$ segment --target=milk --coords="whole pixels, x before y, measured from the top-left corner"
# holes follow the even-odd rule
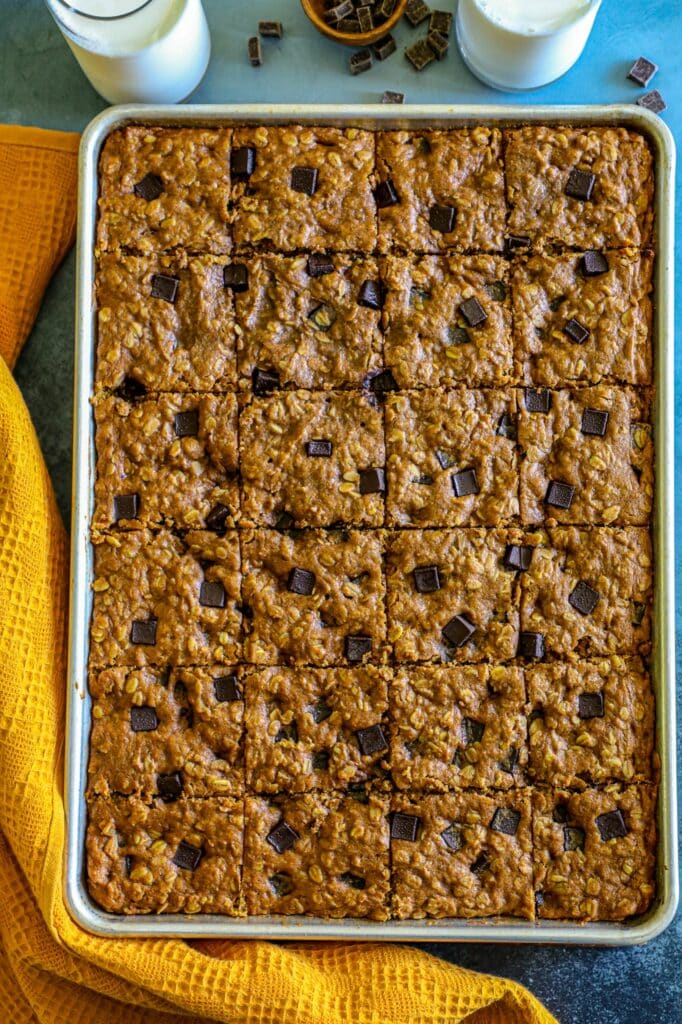
[[[47,0],[48,6],[81,68],[95,89],[110,103],[144,102],[153,103],[175,103],[185,98],[197,87],[205,72],[210,56],[210,36],[201,0],[69,0],[69,7],[61,0]]]
[[[459,0],[456,25],[458,42],[463,59],[473,73],[487,84],[499,89],[523,91],[540,87],[563,75],[576,61],[583,51],[602,0]]]

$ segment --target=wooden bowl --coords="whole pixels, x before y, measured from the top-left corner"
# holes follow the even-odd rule
[[[322,34],[335,41],[346,45],[361,48],[375,42],[392,31],[403,14],[408,0],[397,0],[394,11],[390,17],[379,26],[368,32],[352,33],[338,31],[324,20],[325,6],[324,0],[301,0],[302,7],[311,22]]]

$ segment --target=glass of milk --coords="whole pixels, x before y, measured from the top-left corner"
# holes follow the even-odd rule
[[[210,55],[210,36],[201,0],[68,0],[46,0],[49,9],[83,71],[97,92],[110,103],[146,102],[151,103],[176,103],[187,97],[199,84],[206,70]]]
[[[562,76],[580,58],[602,0],[459,0],[456,25],[458,43],[463,60],[474,74],[487,85],[506,91],[525,91],[540,87]]]

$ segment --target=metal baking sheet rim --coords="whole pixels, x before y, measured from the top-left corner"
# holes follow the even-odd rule
[[[290,940],[358,940],[494,942],[614,946],[643,944],[660,934],[673,920],[679,899],[675,751],[673,356],[674,305],[673,296],[675,147],[671,132],[659,118],[634,105],[578,106],[489,106],[289,105],[162,106],[131,105],[109,108],[92,121],[83,135],[79,158],[79,206],[76,295],[72,523],[70,587],[71,594],[65,772],[66,849],[64,865],[65,902],[71,915],[85,930],[104,936],[221,937]],[[654,327],[656,394],[655,612],[653,673],[656,698],[656,731],[661,770],[658,810],[657,895],[653,908],[645,916],[625,923],[532,922],[514,919],[449,919],[375,922],[362,919],[324,919],[309,917],[232,917],[188,915],[127,916],[105,913],[90,899],[85,882],[85,793],[90,702],[87,686],[88,631],[91,603],[92,558],[89,537],[94,475],[94,429],[89,399],[94,365],[94,248],[97,202],[97,163],[101,145],[111,130],[134,122],[176,125],[303,122],[390,128],[443,127],[481,123],[508,126],[532,123],[620,125],[640,130],[649,138],[656,156],[656,263]]]

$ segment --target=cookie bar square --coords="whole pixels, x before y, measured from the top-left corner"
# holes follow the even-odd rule
[[[385,481],[385,452],[382,410],[369,391],[321,392],[274,392],[266,397],[252,397],[243,407],[240,416],[240,444],[243,518],[245,525],[274,526],[285,515],[292,526],[329,526],[341,522],[356,525],[380,527],[384,521]]]
[[[605,384],[578,390],[539,391],[531,388],[519,393],[518,441],[523,455],[520,461],[520,500],[522,521],[526,523],[542,523],[548,516],[560,523],[607,525],[647,525],[652,515],[654,464],[651,418],[651,392],[647,389],[615,388]],[[573,498],[568,508],[546,503],[552,481],[560,481],[574,488]]]
[[[591,249],[604,249],[630,246],[644,247],[649,244],[652,230],[654,177],[651,151],[644,135],[621,128],[576,128],[567,126],[560,131],[546,126],[530,126],[506,131],[505,166],[507,193],[510,210],[508,226],[510,233],[528,236],[538,245],[552,244]]]
[[[423,257],[390,257],[381,261],[381,275],[387,291],[384,306],[385,334],[384,348],[385,360],[400,387],[433,387],[459,384],[472,387],[500,385],[516,379],[513,361],[511,302],[509,295],[509,269],[506,261],[500,257],[481,255],[477,256]]]
[[[100,196],[97,244],[101,252],[124,250],[142,253],[160,252],[181,248],[192,253],[226,253],[231,247],[228,206],[230,194],[229,154],[231,129],[174,129],[156,127],[130,126],[110,133],[104,144],[99,163]]]
[[[655,889],[655,866],[656,832],[655,818],[656,788],[652,786],[612,786],[602,790],[589,789],[581,793],[572,793],[559,790],[534,790],[533,797],[534,882],[538,917],[546,919],[569,918],[584,920],[620,920],[645,911],[650,906]]]
[[[381,774],[387,766],[389,742],[387,718],[388,690],[386,671],[366,664],[354,669],[267,668],[249,675],[246,686],[246,759],[248,787],[256,793],[296,793],[311,790],[342,789],[353,783]]]
[[[165,530],[157,531],[138,530],[125,533],[94,536],[94,571],[90,658],[91,667],[169,665],[237,661],[241,654],[241,632],[239,546],[236,533],[230,530],[222,537],[203,531],[190,531],[182,538]]]
[[[290,386],[314,389],[361,385],[369,372],[380,368],[382,359],[382,341],[379,327],[381,296],[377,263],[372,257],[309,254],[294,256],[265,255],[245,259],[241,265],[245,268],[247,288],[235,292],[239,370],[243,383],[250,387],[255,370],[263,369],[276,374],[282,387]]]
[[[616,655],[593,662],[541,664],[526,669],[530,714],[529,740],[530,750],[529,774],[537,783],[579,789],[612,781],[631,782],[651,781],[652,777],[654,705],[650,679],[641,659]]]
[[[92,723],[88,772],[88,796],[136,795],[148,801],[156,796],[170,803],[182,797],[237,796],[244,791],[244,774],[242,740],[244,704],[239,670],[229,666],[164,670],[112,668],[90,674],[89,689],[92,700]]]
[[[312,914],[329,918],[356,917],[384,920],[388,917],[389,879],[389,797],[382,791],[369,788],[359,800],[350,795],[313,793],[296,796],[246,797],[246,821],[244,886],[249,914]]]
[[[222,527],[234,526],[239,512],[237,432],[237,396],[175,393],[132,402],[115,395],[103,398],[95,403],[97,467],[93,529],[105,530],[113,527],[134,528],[165,525],[172,528],[185,529],[201,527],[212,514],[219,515]]]
[[[428,661],[504,661],[514,657],[517,649],[519,617],[517,596],[519,587],[515,574],[504,568],[502,561],[510,534],[502,530],[461,529],[457,530],[410,530],[388,534],[386,560],[389,626],[388,634],[397,662]],[[421,574],[426,570],[430,570],[425,581]]]
[[[268,529],[241,533],[243,572],[243,599],[247,606],[245,660],[255,664],[336,665],[383,660],[385,653],[386,625],[381,532],[351,530],[283,532]]]
[[[534,548],[529,569],[521,575],[521,630],[542,635],[545,654],[555,657],[587,658],[603,654],[649,654],[651,647],[652,549],[649,530],[637,527],[615,528],[606,527],[582,528],[569,526],[549,528],[529,536],[528,543]]]
[[[140,257],[109,253],[100,258],[96,277],[97,311],[97,352],[95,390],[120,388],[124,393],[145,391],[226,391],[236,385],[236,337],[232,301],[223,283],[224,259],[207,256],[189,258],[185,255]]]
[[[525,918],[533,918],[531,811],[529,791],[518,790],[511,793],[482,794],[468,791],[435,795],[394,794],[391,801],[391,864],[392,914],[398,918],[488,917],[501,914]]]
[[[461,788],[506,789],[524,785],[528,758],[524,679],[522,671],[517,667],[477,665],[401,666],[395,673],[390,689],[392,729],[391,760],[393,778],[399,789],[442,791]]]
[[[159,913],[211,913],[242,916],[241,881],[244,818],[243,801],[226,797],[210,799],[183,799],[173,803],[147,803],[135,797],[115,797],[89,799],[86,843],[88,888],[91,896],[104,909],[113,913],[136,914]]]
[[[519,468],[515,441],[516,427],[516,396],[514,391],[488,390],[446,390],[437,389],[401,392],[388,395],[385,406],[388,483],[387,500],[387,525],[401,527],[496,526],[519,516],[518,486]],[[460,487],[461,474],[473,470],[472,486]]]
[[[598,254],[603,272],[585,275],[585,262],[591,254],[535,255],[514,263],[511,271],[515,354],[522,380],[529,384],[557,387],[563,384],[603,382],[645,384],[652,382],[652,253],[628,250]],[[576,322],[588,335],[572,330]]]
[[[377,135],[377,180],[387,188],[390,184],[395,200],[389,205],[378,204],[379,246],[381,252],[404,251],[435,253],[445,250],[502,251],[506,217],[502,160],[502,137],[499,130],[484,127],[446,131],[415,131],[382,132]]]
[[[250,150],[250,172],[232,183],[232,200],[234,208],[233,235],[237,247],[268,248],[285,252],[299,249],[374,252],[377,236],[374,194],[374,134],[359,129],[312,126],[237,127],[233,133],[232,152]]]

